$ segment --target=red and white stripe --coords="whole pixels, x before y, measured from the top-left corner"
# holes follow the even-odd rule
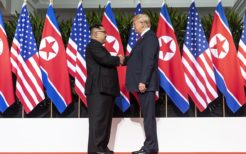
[[[35,106],[45,98],[44,94],[43,89],[41,74],[40,67],[38,61],[39,61],[39,57],[37,53],[26,61],[24,61],[24,60],[20,54],[20,46],[19,42],[15,39],[14,39],[12,44],[11,51],[11,56],[10,60],[12,65],[12,70],[15,74],[17,78],[16,83],[16,94],[18,98],[24,107],[26,113],[28,113],[33,110]]]
[[[200,111],[203,111],[208,105],[213,100],[218,97],[216,86],[216,83],[213,71],[213,65],[211,59],[211,54],[209,49],[208,49],[204,52],[196,59],[195,58],[191,53],[188,48],[184,45],[183,49],[183,53],[182,62],[184,66],[185,74],[185,79],[187,84],[189,88],[189,92],[188,92],[190,96]]]
[[[244,86],[246,86],[246,46],[242,40],[240,40],[238,50],[238,55],[237,55],[239,59],[240,68],[242,76],[243,76],[244,82]]]
[[[73,39],[69,39],[68,44],[66,50],[67,59],[67,63],[69,74],[73,76],[74,77],[75,77],[76,71],[76,61],[77,49],[77,45],[76,43],[71,40]]]
[[[86,63],[85,60],[80,54],[77,50],[77,44],[71,39],[70,38],[68,43],[67,50],[67,56],[68,56],[67,60],[67,64],[69,69],[69,73],[74,77],[75,77],[75,90],[76,92],[79,96],[84,104],[87,106],[87,102],[85,92],[85,84],[87,77]]]

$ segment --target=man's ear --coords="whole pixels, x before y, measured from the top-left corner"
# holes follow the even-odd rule
[[[97,36],[97,32],[96,33],[95,31],[94,36],[96,39],[98,35]]]

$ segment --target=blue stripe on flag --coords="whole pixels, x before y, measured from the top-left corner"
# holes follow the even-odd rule
[[[164,5],[161,9],[161,13],[162,15],[169,24],[172,25],[171,20],[169,16],[168,10],[166,4],[164,4]]]
[[[6,104],[5,100],[3,98],[2,94],[0,94],[0,111],[3,113],[8,107]]]
[[[217,86],[221,92],[222,92],[226,99],[226,102],[228,106],[232,111],[234,114],[241,106],[240,107],[239,102],[233,98],[233,97],[229,92],[225,84],[223,77],[221,77],[219,72],[217,71],[219,70],[215,70],[215,75]]]
[[[115,102],[118,107],[124,112],[130,107],[130,105],[128,101],[121,95],[118,97],[116,97],[116,101]]]
[[[59,27],[57,21],[56,22],[56,17],[54,13],[52,5],[50,4],[47,11],[47,15],[48,15],[53,25],[56,27],[57,31],[59,31],[60,34],[60,32]]]
[[[65,100],[61,98],[59,94],[59,92],[57,92],[50,82],[49,82],[47,74],[42,68],[41,70],[42,74],[42,78],[44,86],[45,86],[47,95],[48,95],[52,102],[53,102],[60,113],[63,113],[66,108],[66,103],[62,100]]]
[[[107,15],[109,20],[113,23],[116,28],[117,26],[116,21],[111,7],[111,3],[108,3],[106,6],[105,10],[106,14]]]
[[[229,30],[229,25],[225,15],[223,7],[221,2],[219,2],[219,4],[217,6],[216,10],[219,14],[219,15],[223,22],[227,27]]]
[[[2,14],[0,10],[0,25],[4,30],[4,22],[3,24]]]
[[[160,82],[160,86],[164,89],[167,94],[178,108],[184,113],[189,109],[189,104],[188,100],[185,100],[184,97],[180,96],[180,95],[172,85],[172,83],[171,85],[167,79],[164,74],[163,74],[159,71]]]

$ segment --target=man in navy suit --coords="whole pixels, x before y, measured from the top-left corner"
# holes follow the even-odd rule
[[[145,14],[139,14],[133,17],[133,25],[136,33],[141,34],[141,36],[132,50],[129,56],[125,57],[124,63],[127,67],[126,76],[126,87],[128,91],[133,92],[137,92],[140,101],[141,109],[143,114],[144,120],[144,129],[146,138],[143,147],[138,151],[131,152],[134,154],[154,154],[158,153],[158,147],[157,132],[155,114],[155,92],[159,90],[158,65],[159,45],[158,40],[154,32],[150,30],[150,21],[149,17]]]
[[[87,97],[89,118],[89,134],[88,149],[88,153],[93,154],[111,154],[113,153],[107,146],[109,142],[113,111],[115,97],[119,95],[120,91],[117,71],[116,67],[123,63],[124,57],[120,56],[111,56],[110,54],[103,45],[106,40],[107,33],[102,25],[95,25],[90,28],[91,34],[91,42],[87,45],[86,52],[87,79],[85,85],[85,93]]]

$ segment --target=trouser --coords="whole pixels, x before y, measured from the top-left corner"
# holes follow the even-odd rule
[[[88,107],[89,119],[89,135],[88,148],[88,152],[105,152],[107,148],[107,146],[109,142],[111,128],[113,111],[115,97],[110,95],[101,94],[99,93],[100,94],[96,94],[88,95],[87,98]]]
[[[145,136],[146,138],[144,142],[144,146],[142,148],[146,151],[153,151],[157,152],[158,150],[157,130],[156,126],[155,111],[155,92],[150,92],[146,91],[145,93],[138,93],[139,101],[140,99],[141,110],[143,114],[144,120],[144,126]]]

